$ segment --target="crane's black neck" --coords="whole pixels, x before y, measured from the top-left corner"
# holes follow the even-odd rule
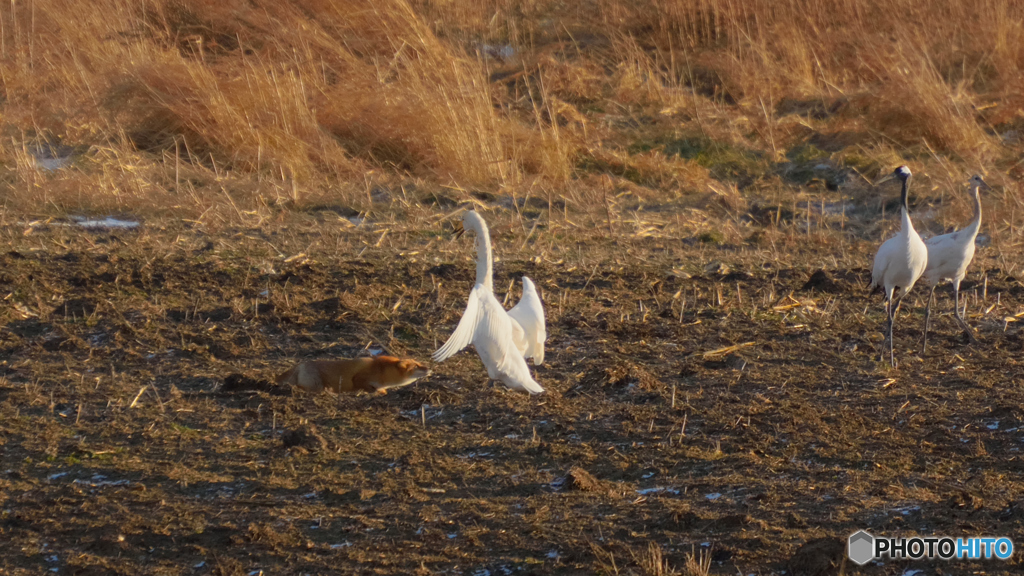
[[[902,178],[901,203],[902,208],[909,214],[908,199],[908,192],[910,177],[909,175]]]

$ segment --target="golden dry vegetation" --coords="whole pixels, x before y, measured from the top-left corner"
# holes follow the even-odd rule
[[[105,211],[168,213],[213,221],[332,201],[368,210],[373,187],[445,193],[456,200],[467,200],[469,191],[568,198],[571,208],[610,207],[608,197],[691,199],[698,207],[718,198],[729,211],[742,211],[750,200],[838,188],[862,201],[865,181],[904,161],[934,186],[954,190],[970,172],[982,171],[1005,191],[999,203],[1018,209],[1024,74],[1024,5],[1001,0],[974,3],[914,0],[670,1],[504,2],[207,1],[27,0],[4,4],[0,58],[3,198],[8,209],[42,215]],[[57,172],[38,169],[34,157],[58,145],[75,160]]]

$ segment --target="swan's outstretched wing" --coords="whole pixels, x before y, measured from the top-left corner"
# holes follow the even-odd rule
[[[512,320],[490,290],[480,284],[474,290],[480,303],[480,312],[474,336],[472,341],[482,361],[486,366],[491,377],[499,379],[509,387],[535,394],[545,391],[532,377],[525,359],[517,348],[513,339]]]
[[[479,284],[470,293],[466,309],[455,330],[449,338],[432,356],[434,362],[441,362],[463,349],[472,342],[476,331],[481,310]]]
[[[524,357],[532,358],[535,366],[541,365],[544,360],[544,346],[546,339],[546,326],[543,306],[534,284],[529,278],[524,276],[522,280],[523,284],[523,293],[522,297],[515,307],[508,311],[508,315],[521,326],[525,337],[525,347],[520,346],[520,351]]]

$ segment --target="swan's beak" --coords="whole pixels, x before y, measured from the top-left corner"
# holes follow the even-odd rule
[[[465,233],[465,229],[462,223],[458,222],[455,226],[454,234],[454,238],[457,239],[461,237]]]
[[[896,173],[892,172],[874,182],[874,185],[877,186],[896,178]]]

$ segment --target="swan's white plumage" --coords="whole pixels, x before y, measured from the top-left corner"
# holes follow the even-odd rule
[[[442,362],[463,349],[471,343],[475,337],[482,309],[479,300],[479,296],[481,284],[477,284],[470,293],[466,309],[455,330],[449,338],[438,350],[433,353],[432,358],[435,362]]]
[[[490,378],[500,380],[511,388],[535,394],[545,391],[532,377],[525,359],[515,346],[512,337],[512,321],[492,292],[485,285],[477,283],[470,294],[466,309],[455,331],[445,344],[432,357],[439,363],[472,343],[486,368]]]
[[[522,340],[517,343],[517,347],[525,358],[532,358],[535,366],[541,365],[544,360],[544,347],[546,339],[546,326],[543,306],[534,284],[530,278],[524,276],[522,280],[523,284],[523,293],[519,302],[508,313],[512,320],[522,328]]]
[[[535,394],[545,391],[531,376],[524,357],[532,357],[536,366],[543,362],[546,333],[543,308],[535,287],[529,278],[523,277],[524,289],[523,298],[512,311],[506,312],[493,293],[493,262],[489,232],[485,222],[474,210],[463,214],[463,229],[477,232],[477,278],[465,311],[456,329],[443,346],[434,353],[433,359],[439,363],[472,343],[488,371],[489,377],[500,380],[511,388]]]

